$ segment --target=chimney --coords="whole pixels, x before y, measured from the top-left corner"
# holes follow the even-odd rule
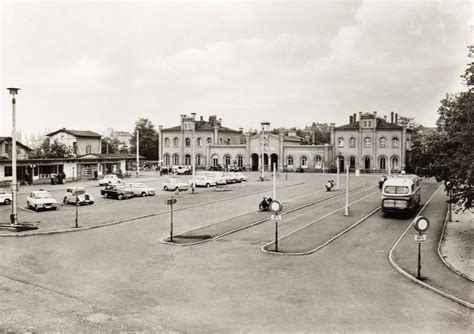
[[[361,120],[362,114],[361,110],[359,113],[359,120]]]
[[[385,114],[384,117],[385,123],[387,120],[387,116]]]
[[[353,114],[353,120],[355,124],[357,122],[356,113]]]
[[[239,132],[242,133],[243,133],[244,129],[245,128],[240,127],[242,128],[239,128]]]
[[[398,124],[398,113],[395,113],[395,124]]]
[[[354,123],[353,122],[353,117],[354,116],[350,115],[350,124]]]
[[[193,119],[194,121],[195,119],[196,113],[191,113],[191,115]]]
[[[391,119],[390,123],[392,123],[393,125],[394,119],[394,112],[391,112]]]
[[[219,124],[222,125],[222,118],[219,118]]]
[[[202,114],[200,117],[200,121],[203,121],[204,120]]]
[[[373,115],[374,113],[374,118],[376,122],[377,119],[377,111],[374,111]]]

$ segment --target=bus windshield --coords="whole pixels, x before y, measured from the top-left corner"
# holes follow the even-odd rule
[[[388,194],[408,194],[409,192],[409,188],[405,186],[387,186],[384,188],[384,192]]]

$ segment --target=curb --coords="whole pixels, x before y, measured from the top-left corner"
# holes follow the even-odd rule
[[[18,233],[0,234],[0,238],[3,237],[24,237],[42,235],[48,235],[65,233],[82,231],[111,226],[127,222],[148,218],[164,214],[169,213],[169,211],[162,211],[140,216],[114,221],[98,225],[86,226],[82,227],[48,231],[28,233]],[[231,197],[221,200],[216,200],[204,203],[196,204],[180,208],[175,209],[174,211],[180,211],[200,206],[212,204],[247,196],[251,196],[262,193],[267,192],[266,190],[257,192]],[[306,183],[304,182],[301,182],[286,186],[278,189],[285,189],[291,187],[301,185]]]
[[[455,296],[445,292],[441,290],[419,280],[407,272],[397,265],[393,259],[392,255],[394,250],[398,244],[402,239],[408,231],[412,225],[414,220],[410,221],[407,227],[399,238],[392,247],[389,253],[388,258],[389,262],[395,270],[413,282],[418,284],[437,293],[462,305],[469,308],[474,309],[474,304],[470,303]],[[418,212],[417,216],[422,213],[425,208],[429,203],[437,192],[441,189],[442,185],[440,185],[425,204],[422,209]]]
[[[273,255],[294,256],[302,256],[309,255],[313,254],[331,243],[338,238],[348,232],[371,216],[381,208],[380,206],[374,210],[348,227],[331,238],[315,248],[311,250],[303,252],[277,252],[265,249],[267,247],[275,243],[275,241],[266,244],[261,247],[261,250],[265,253]],[[326,218],[345,208],[342,207],[310,223],[277,239],[280,240],[300,230],[305,228]],[[374,194],[375,192],[371,194],[350,204],[353,204]]]
[[[271,218],[265,218],[258,221],[238,228],[224,233],[211,238],[205,239],[197,242],[191,243],[181,244],[169,241],[167,241],[168,237],[161,239],[160,238],[160,242],[165,244],[184,247],[188,246],[192,246],[200,244],[211,241],[215,241],[217,239],[236,232],[258,225],[267,221]],[[315,202],[298,207],[281,214],[288,214],[302,209],[322,202],[340,195],[342,194],[336,194],[331,196],[324,199],[319,200]],[[365,185],[360,185],[352,190],[359,189]],[[190,230],[180,233],[184,233],[189,232],[194,230]],[[219,223],[226,222],[224,221],[218,222]]]
[[[474,283],[474,279],[458,270],[452,266],[449,262],[445,260],[441,253],[441,247],[442,245],[445,232],[448,221],[448,213],[447,212],[444,222],[442,231],[438,245],[437,251],[438,255],[443,263],[452,271],[460,276],[469,280]]]

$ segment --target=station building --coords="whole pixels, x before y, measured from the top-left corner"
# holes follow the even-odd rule
[[[158,127],[160,160],[164,166],[183,165],[192,166],[193,145],[196,168],[202,169],[220,165],[224,167],[236,166],[255,171],[260,170],[262,162],[261,156],[263,151],[264,170],[272,170],[275,165],[279,171],[304,171],[321,172],[339,167],[341,171],[345,170],[348,162],[350,170],[367,173],[376,172],[399,171],[404,168],[406,152],[409,147],[411,133],[396,123],[393,112],[389,123],[385,118],[378,118],[376,113],[360,113],[358,121],[355,114],[350,116],[349,124],[336,127],[334,122],[330,124],[330,142],[323,145],[305,145],[302,138],[291,132],[280,131],[277,135],[266,131],[256,133],[244,132],[243,128],[236,130],[223,126],[223,120],[211,115],[207,121],[202,116],[196,120],[196,114],[181,115],[180,124],[170,128]]]

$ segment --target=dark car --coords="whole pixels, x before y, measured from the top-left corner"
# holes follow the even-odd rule
[[[128,198],[132,198],[134,195],[132,191],[125,186],[123,185],[108,185],[103,189],[101,191],[101,195],[106,197],[107,198],[113,198],[121,200],[124,199]]]

